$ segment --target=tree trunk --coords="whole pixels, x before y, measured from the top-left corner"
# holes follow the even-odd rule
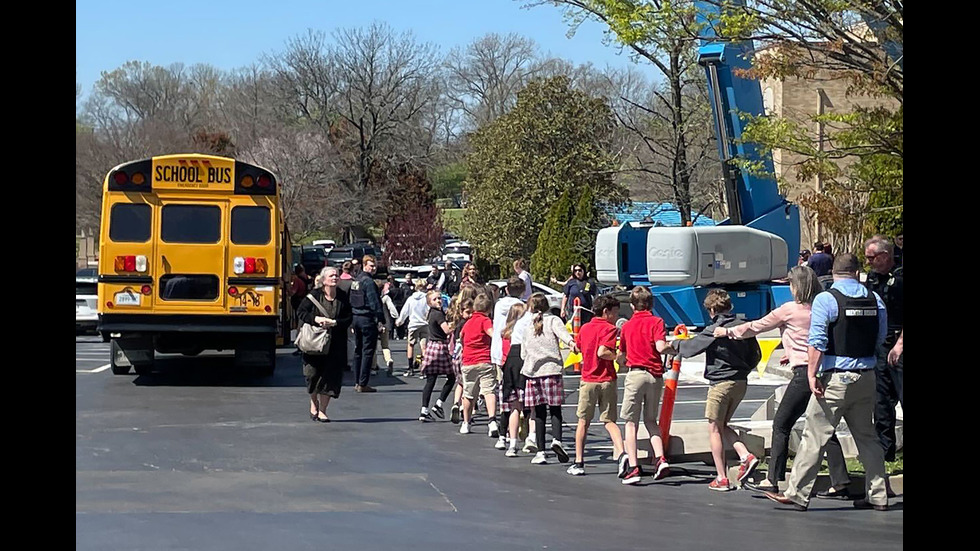
[[[687,164],[687,143],[685,135],[680,60],[683,46],[678,42],[670,53],[670,72],[668,76],[671,90],[672,112],[672,127],[675,138],[675,150],[674,161],[672,165],[672,175],[676,207],[680,213],[682,226],[686,226],[691,220],[691,207],[690,174]]]

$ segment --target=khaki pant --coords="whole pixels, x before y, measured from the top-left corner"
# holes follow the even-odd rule
[[[579,385],[579,399],[576,412],[579,419],[591,421],[598,405],[600,411],[599,420],[604,423],[617,421],[617,403],[618,397],[617,380],[605,382],[584,382]]]
[[[826,376],[821,378],[826,385],[824,398],[811,397],[806,412],[806,421],[799,450],[796,456],[784,496],[801,505],[807,505],[821,465],[823,448],[835,433],[837,425],[844,419],[858,449],[859,459],[865,467],[866,477],[866,495],[869,502],[875,505],[887,505],[885,480],[884,451],[876,434],[872,417],[876,394],[875,375],[873,369],[851,374],[833,373],[829,380]],[[855,381],[846,385],[843,381],[848,377],[857,377]]]
[[[720,425],[727,425],[734,415],[735,411],[747,392],[747,380],[738,380],[736,381],[720,381],[712,384],[707,394],[705,410],[705,418],[710,421],[714,421]]]
[[[631,370],[627,373],[624,388],[624,395],[620,413],[620,417],[627,422],[639,423],[641,416],[652,436],[659,435],[659,427],[657,423],[661,397],[664,384],[662,378],[656,378],[647,370]]]
[[[497,370],[491,363],[484,364],[464,365],[461,368],[464,397],[471,400],[476,400],[478,395],[487,395],[493,393],[497,382],[496,376]]]

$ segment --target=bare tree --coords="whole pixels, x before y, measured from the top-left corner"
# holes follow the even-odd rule
[[[455,47],[447,57],[445,63],[449,79],[451,96],[457,106],[466,113],[468,126],[472,129],[478,128],[494,120],[509,110],[516,103],[517,92],[542,71],[542,65],[537,59],[537,46],[533,40],[513,33],[503,36],[493,32],[478,39],[465,48]]]
[[[646,105],[646,113],[666,126],[669,137],[668,164],[662,172],[668,179],[683,223],[691,220],[692,207],[691,178],[695,171],[688,160],[690,133],[696,128],[688,119],[691,112],[700,109],[686,103],[700,97],[687,91],[693,79],[702,78],[696,56],[696,41],[691,30],[694,26],[695,12],[693,2],[686,0],[675,2],[662,2],[657,0],[639,5],[629,2],[620,4],[612,0],[534,0],[529,5],[551,4],[563,9],[574,29],[588,18],[605,24],[620,42],[631,51],[636,59],[650,63],[664,76],[663,86],[651,89],[655,100]]]

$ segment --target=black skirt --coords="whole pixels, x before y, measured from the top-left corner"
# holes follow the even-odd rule
[[[504,397],[508,397],[513,392],[519,389],[523,391],[525,384],[524,377],[520,374],[523,366],[523,360],[521,357],[521,345],[512,344],[502,367],[503,376],[503,380],[501,392]]]
[[[303,373],[306,378],[308,394],[327,394],[335,398],[339,397],[341,390],[344,371],[347,365],[347,327],[335,326],[332,331],[330,348],[327,354],[320,355],[302,354]]]

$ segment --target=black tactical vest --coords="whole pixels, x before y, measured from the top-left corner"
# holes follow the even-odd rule
[[[363,288],[365,284],[364,279],[359,276],[351,280],[351,285],[349,293],[350,303],[353,309],[363,309],[366,303],[365,296],[365,292]],[[354,313],[359,313],[355,311]]]
[[[838,318],[828,325],[828,348],[825,354],[855,358],[863,358],[875,356],[875,351],[878,332],[878,313],[875,295],[869,291],[868,296],[864,297],[848,297],[836,289],[830,289],[830,293],[836,299],[838,307]]]

